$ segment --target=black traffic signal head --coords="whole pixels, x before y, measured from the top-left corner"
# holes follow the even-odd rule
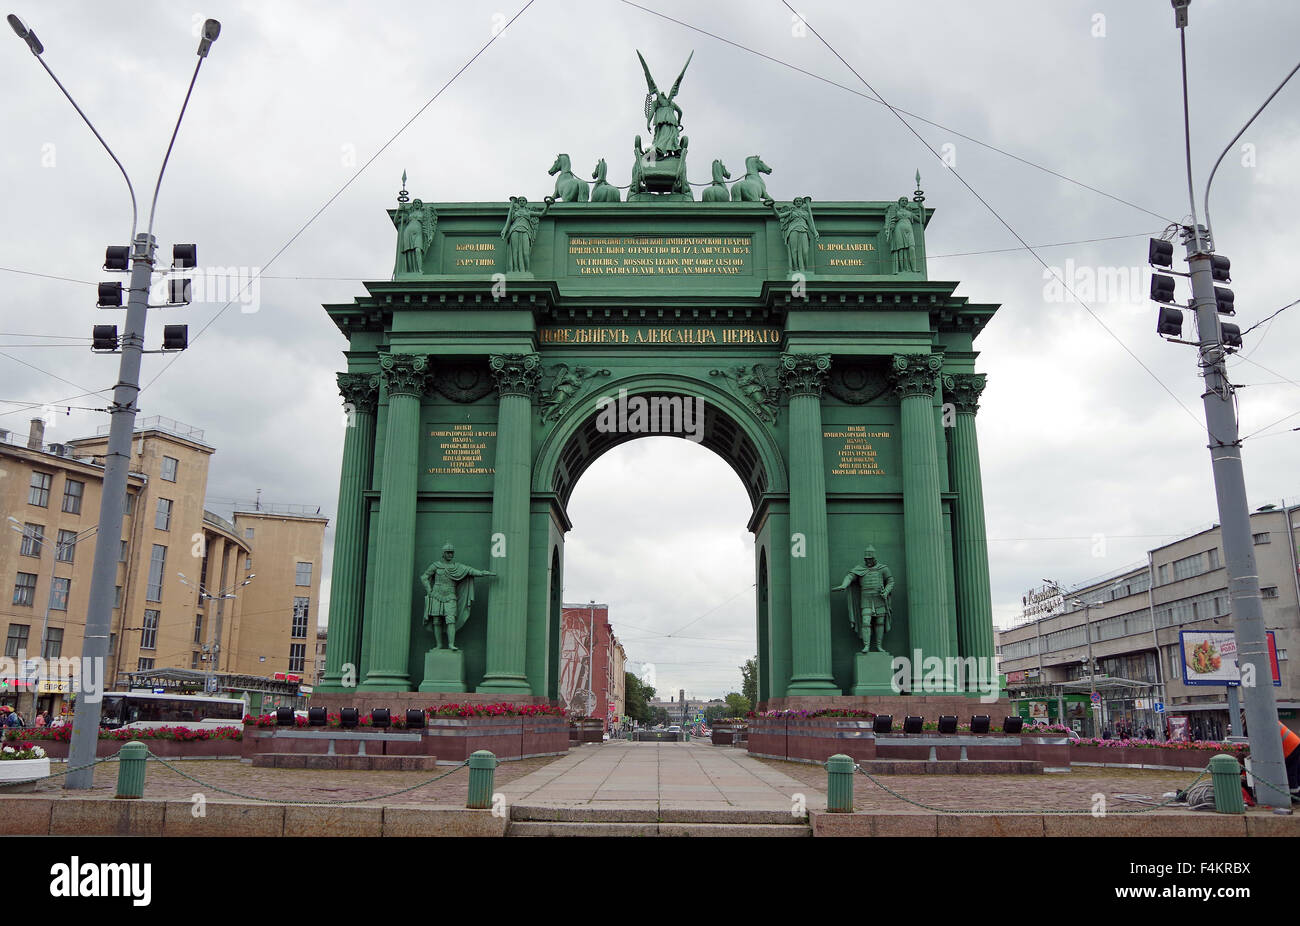
[[[1235,348],[1239,348],[1243,346],[1243,341],[1239,326],[1229,323],[1221,323],[1222,342],[1225,347]]]
[[[118,282],[103,282],[98,284],[98,292],[97,307],[122,307],[122,284]]]
[[[99,351],[115,351],[118,347],[117,325],[95,325],[92,329],[92,350]]]
[[[1235,315],[1234,294],[1231,289],[1214,286],[1217,311],[1221,314],[1232,316]]]
[[[181,269],[190,269],[196,267],[197,257],[197,249],[195,244],[173,244],[173,267]]]
[[[1148,263],[1154,266],[1167,267],[1172,267],[1173,247],[1172,242],[1159,239],[1149,239]]]
[[[126,246],[108,246],[106,250],[104,269],[112,271],[127,271],[129,268],[129,262],[130,248]]]
[[[169,294],[168,303],[175,305],[183,305],[191,303],[191,279],[175,278],[168,281],[169,285]]]
[[[162,349],[166,351],[171,350],[177,351],[186,349],[188,345],[188,325],[165,325],[163,333],[163,344]]]
[[[1183,310],[1170,306],[1161,306],[1159,310],[1157,329],[1158,335],[1172,337],[1181,337],[1183,326]]]
[[[1155,301],[1165,303],[1173,303],[1175,298],[1175,281],[1173,277],[1161,274],[1153,274],[1151,279],[1150,298]]]
[[[1210,256],[1212,275],[1214,282],[1231,282],[1230,275],[1230,261],[1227,257],[1215,254]]]

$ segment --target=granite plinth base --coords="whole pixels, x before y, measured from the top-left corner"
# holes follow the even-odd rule
[[[426,653],[424,663],[424,679],[419,686],[419,691],[423,693],[440,692],[465,692],[463,652],[458,650],[440,649],[434,648]]]

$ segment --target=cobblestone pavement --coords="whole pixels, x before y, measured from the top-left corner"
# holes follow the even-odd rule
[[[1139,810],[1144,804],[1123,799],[1119,796],[1142,796],[1160,803],[1165,793],[1188,787],[1198,773],[1178,770],[1145,770],[1087,767],[1075,767],[1071,772],[1030,775],[875,775],[876,780],[910,800],[943,810],[1018,811],[1060,810],[1090,812],[1094,809],[1094,794],[1104,794],[1108,811]],[[854,811],[924,812],[922,808],[891,795],[863,775],[854,774]],[[822,765],[762,759],[758,760],[814,788],[825,790],[828,776]]]
[[[175,768],[205,784],[198,784],[153,760],[149,761],[146,773],[145,798],[190,800],[195,793],[203,793],[208,800],[236,800],[235,796],[214,790],[218,787],[245,797],[292,801],[318,801],[345,802],[358,801],[408,788],[439,776],[440,780],[377,803],[424,803],[464,807],[468,790],[468,769],[447,767],[432,771],[349,771],[257,768],[238,760],[166,760]],[[112,797],[116,790],[117,762],[96,766],[93,789],[70,791],[63,788],[63,777],[43,781],[29,796],[47,798]],[[541,769],[561,757],[541,757],[501,763],[495,771],[496,787]],[[61,771],[63,763],[52,763],[52,772]]]

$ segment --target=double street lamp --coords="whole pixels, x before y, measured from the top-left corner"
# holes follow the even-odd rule
[[[110,409],[111,424],[104,466],[103,488],[98,529],[101,537],[116,538],[121,536],[134,428],[145,327],[156,249],[152,230],[161,181],[200,68],[220,30],[220,23],[209,18],[203,25],[196,66],[160,168],[151,203],[147,231],[137,236],[138,210],[133,186],[124,166],[42,57],[44,46],[17,16],[10,14],[6,20],[77,111],[123,175],[131,197],[132,215],[129,250],[112,246],[106,255],[105,269],[124,270],[130,261],[129,295],[124,333],[119,342],[113,326],[96,326],[94,348],[120,350],[120,368]],[[98,666],[101,678],[107,660],[117,562],[116,543],[98,543],[95,552],[83,648],[83,665]],[[100,714],[100,701],[78,697],[75,711],[66,788],[81,791],[92,787]],[[193,268],[196,255],[193,245],[173,248],[174,267]],[[167,326],[173,330],[164,332],[164,349],[183,349],[187,340],[180,326]],[[101,286],[100,303],[108,308],[120,304]]]

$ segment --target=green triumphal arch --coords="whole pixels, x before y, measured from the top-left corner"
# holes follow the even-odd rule
[[[974,339],[996,310],[953,295],[957,284],[928,278],[924,231],[933,214],[920,190],[884,201],[853,202],[771,198],[764,177],[775,172],[756,154],[737,162],[736,180],[720,158],[697,200],[685,166],[690,148],[675,96],[657,88],[647,66],[646,144],[636,136],[628,187],[612,186],[599,159],[592,186],[574,174],[568,154],[556,157],[554,195],[497,202],[422,202],[403,190],[389,212],[398,236],[391,281],[365,283],[366,295],[325,309],[350,342],[339,382],[347,416],[323,691],[479,692],[555,699],[558,685],[560,595],[570,493],[586,468],[607,449],[640,436],[666,434],[697,441],[724,459],[742,480],[752,504],[761,698],[892,694],[891,656],[939,658],[946,684],[976,690],[973,677],[953,678],[952,665],[972,657],[991,667],[993,640],[980,468],[974,418],[985,378],[975,372]],[[921,682],[919,661],[906,686]]]

